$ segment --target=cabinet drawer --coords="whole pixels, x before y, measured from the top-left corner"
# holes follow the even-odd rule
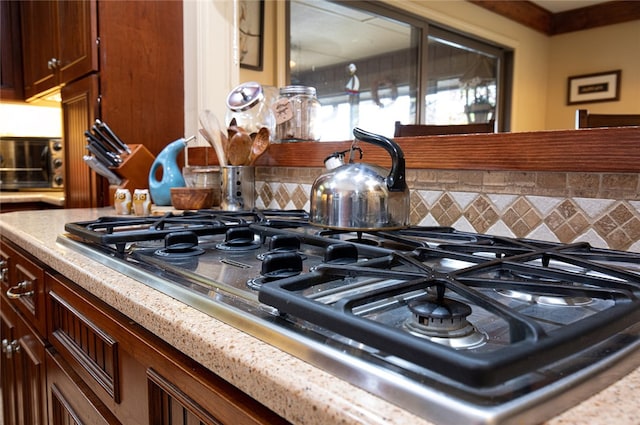
[[[48,388],[47,395],[48,399],[50,424],[55,425],[71,424],[102,425],[119,425],[120,423],[102,403],[90,389],[79,377],[75,372],[54,349],[48,349],[46,355],[46,363]]]
[[[4,264],[0,263],[2,270],[2,289],[11,304],[21,312],[24,316],[36,329],[43,336],[46,332],[46,323],[44,275],[43,267],[28,257],[28,255],[13,247],[3,240],[0,246],[0,250]]]
[[[80,303],[76,303],[74,294],[70,293],[58,278],[47,274],[49,290],[49,304],[51,320],[49,336],[50,343],[62,356],[68,362],[76,367],[77,372],[89,382],[96,384],[116,403],[120,403],[120,378],[119,347],[116,340],[97,324],[104,321],[81,310]]]

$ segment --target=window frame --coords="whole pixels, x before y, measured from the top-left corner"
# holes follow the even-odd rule
[[[419,40],[417,64],[417,84],[415,118],[417,123],[426,123],[426,106],[425,101],[428,89],[428,36],[433,35],[466,46],[478,51],[498,57],[498,74],[496,84],[496,96],[497,102],[495,114],[496,131],[510,131],[511,115],[511,102],[513,75],[513,49],[475,35],[456,29],[422,16],[407,11],[386,3],[363,0],[325,0],[347,7],[373,13],[411,25],[419,33],[412,39]],[[286,51],[285,76],[287,83],[291,81],[290,56],[291,27],[290,0],[287,0],[285,12],[285,31]]]

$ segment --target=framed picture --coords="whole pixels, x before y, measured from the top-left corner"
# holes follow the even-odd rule
[[[615,101],[619,100],[621,71],[617,70],[613,71],[568,77],[568,98],[567,103],[568,105],[584,103]]]
[[[263,67],[263,54],[264,14],[264,0],[239,0],[238,24],[239,28],[239,49],[240,67],[261,71]]]

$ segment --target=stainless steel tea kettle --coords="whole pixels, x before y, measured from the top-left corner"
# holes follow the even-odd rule
[[[391,155],[392,163],[390,171],[379,166],[362,163],[349,163],[341,165],[318,177],[312,187],[310,199],[310,222],[315,225],[329,228],[353,230],[388,230],[401,228],[409,226],[409,216],[410,196],[405,180],[405,160],[402,150],[395,142],[383,136],[367,132],[355,127],[353,132],[356,139],[382,147]]]

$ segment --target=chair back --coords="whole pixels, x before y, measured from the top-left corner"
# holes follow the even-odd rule
[[[610,127],[633,126],[640,126],[640,114],[591,114],[585,109],[580,109],[576,111],[576,129],[585,128]]]
[[[402,125],[400,121],[396,121],[395,128],[394,137],[410,137],[415,136],[438,135],[464,134],[481,133],[491,133],[495,132],[495,121],[493,120],[486,123],[477,123],[457,125],[436,125],[412,124]]]

